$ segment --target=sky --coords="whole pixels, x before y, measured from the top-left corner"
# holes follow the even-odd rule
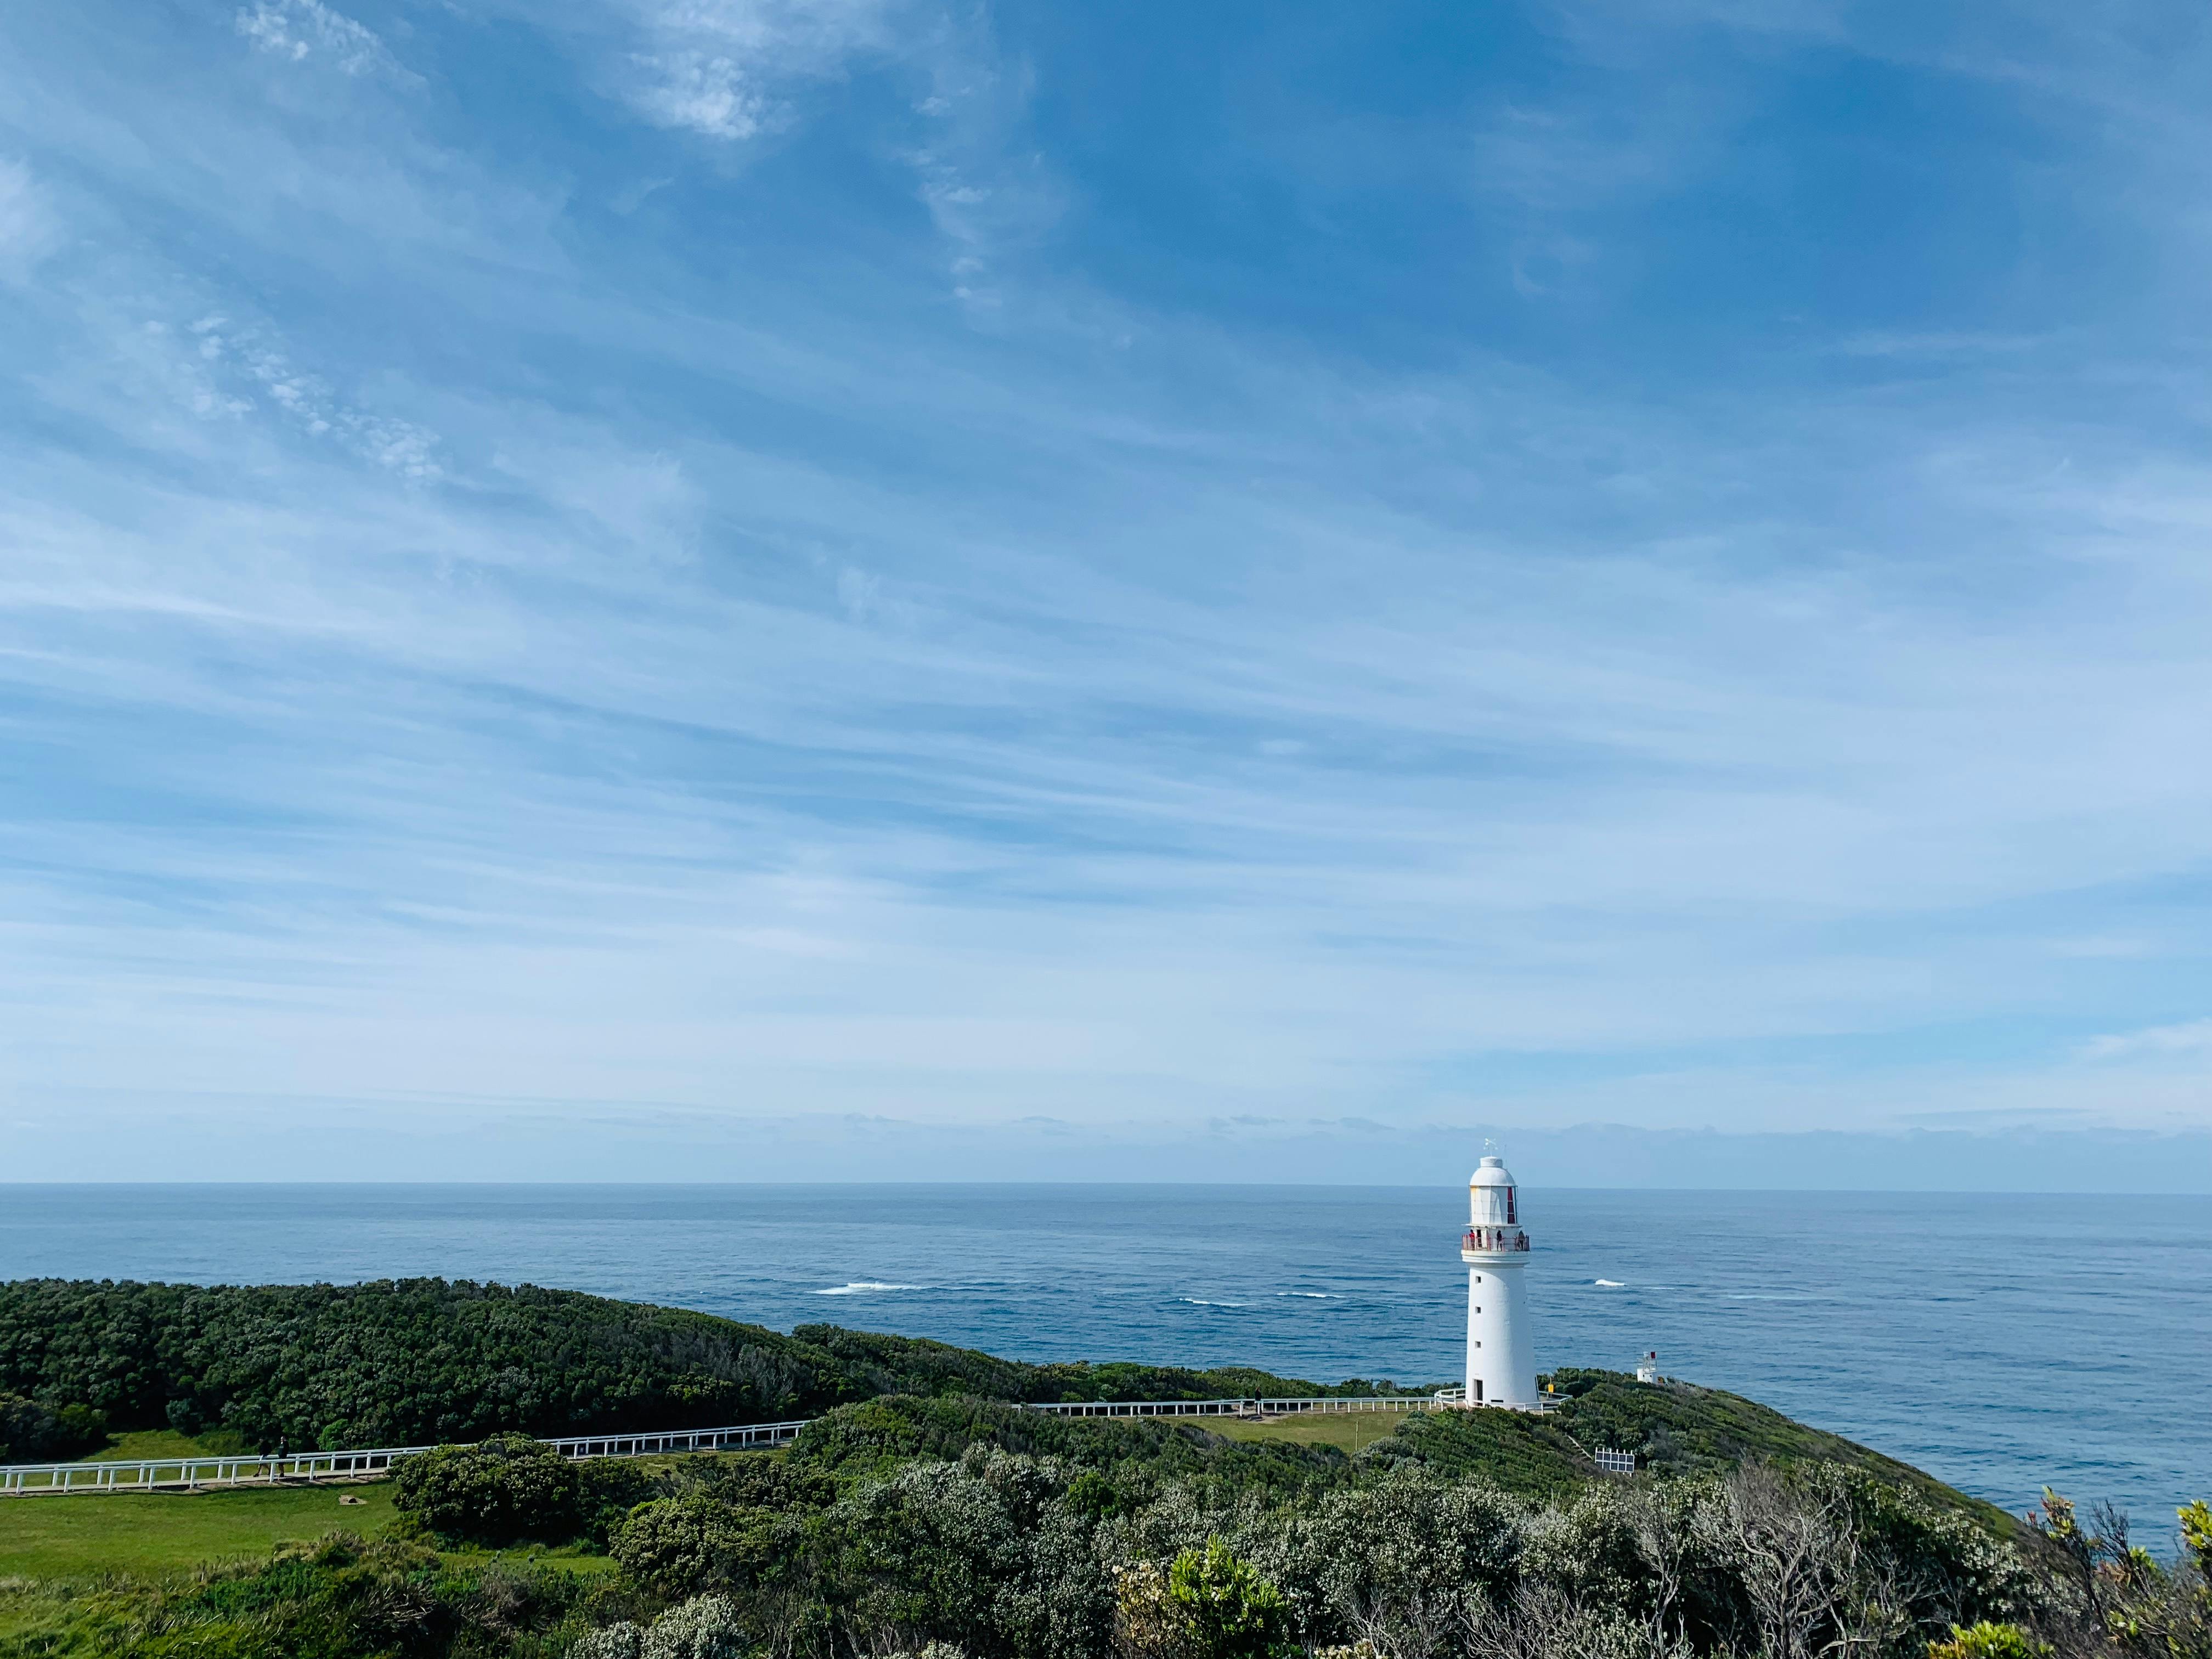
[[[2212,18],[2191,4],[1544,0],[1486,6],[831,0],[88,0],[0,10],[0,1137],[4,1178],[1457,1178],[1489,1135],[1554,1179],[1881,1184],[2212,1185]]]

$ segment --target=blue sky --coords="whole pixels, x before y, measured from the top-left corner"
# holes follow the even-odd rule
[[[1453,6],[936,4],[934,0],[290,0],[84,4],[0,15],[0,1114],[27,1177],[295,1171],[661,1176],[1174,1173],[1413,1178],[1486,1129],[1564,1146],[1588,1124],[1926,1146],[1928,1133],[2174,1136],[2212,1183],[2212,471],[2203,272],[2212,266],[2212,24],[2185,4],[1857,5],[1805,0]]]

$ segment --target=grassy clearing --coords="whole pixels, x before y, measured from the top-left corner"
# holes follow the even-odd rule
[[[159,1573],[185,1569],[207,1561],[262,1556],[282,1540],[310,1540],[342,1527],[369,1535],[385,1530],[394,1518],[391,1486],[382,1483],[358,1487],[306,1487],[193,1493],[161,1492],[17,1498],[0,1500],[0,1576],[82,1577],[112,1573]],[[360,1504],[340,1504],[342,1494],[367,1500]]]
[[[153,1576],[188,1570],[205,1563],[264,1557],[279,1541],[308,1541],[340,1528],[373,1536],[387,1529],[396,1518],[389,1482],[355,1486],[294,1487],[195,1493],[166,1492],[40,1497],[0,1500],[0,1578],[82,1579],[119,1574]],[[501,1553],[508,1559],[556,1557],[586,1571],[611,1569],[606,1558],[532,1548]],[[343,1504],[342,1496],[365,1501]]]
[[[174,1458],[242,1455],[252,1451],[241,1437],[219,1431],[197,1437],[188,1437],[171,1429],[158,1429],[111,1434],[108,1447],[78,1461],[84,1462],[146,1462]]]
[[[1269,1421],[1228,1419],[1205,1419],[1199,1425],[1224,1437],[1249,1441],[1279,1440],[1302,1444],[1334,1446],[1349,1453],[1394,1434],[1409,1413],[1378,1411],[1289,1416]]]

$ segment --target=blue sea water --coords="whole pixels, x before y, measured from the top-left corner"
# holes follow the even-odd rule
[[[0,1278],[49,1275],[215,1282],[337,1281],[429,1274],[552,1285],[689,1307],[782,1328],[816,1321],[933,1337],[1023,1358],[1131,1358],[1200,1366],[1241,1362],[1305,1378],[1449,1382],[1460,1370],[1466,1288],[1456,1252],[1466,1200],[1462,1189],[1235,1186],[239,1186],[0,1187]],[[1732,1389],[1899,1457],[2017,1512],[2047,1484],[2080,1499],[2110,1498],[2134,1513],[2141,1538],[2166,1540],[2178,1502],[2212,1492],[2212,1198],[1540,1190],[1525,1194],[1535,1250],[1528,1270],[1540,1363],[1628,1366],[1653,1347],[1668,1374]]]

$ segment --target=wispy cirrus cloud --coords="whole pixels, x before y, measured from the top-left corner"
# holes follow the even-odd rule
[[[1026,107],[1034,90],[1029,66],[1006,58],[993,38],[987,18],[945,16],[933,33],[927,54],[930,72],[929,91],[914,106],[923,125],[919,142],[904,155],[915,172],[917,194],[947,244],[954,296],[973,310],[988,313],[1001,303],[1002,261],[1033,247],[1066,209],[1066,185],[1025,131]]]
[[[886,48],[893,39],[891,22],[898,0],[641,0],[629,14],[637,40],[627,51],[623,82],[638,112],[657,125],[739,143],[780,126],[789,116],[789,98],[805,83],[842,75],[855,58]]]
[[[38,184],[26,163],[0,155],[0,281],[23,283],[40,263],[59,247],[64,237],[59,216],[47,191]]]
[[[2097,1060],[2202,1055],[2212,1055],[2212,1018],[2099,1036],[2082,1046],[2083,1057]]]
[[[261,51],[289,62],[326,64],[349,76],[380,73],[406,76],[380,37],[362,23],[319,0],[257,0],[235,13],[234,24],[238,33]]]

